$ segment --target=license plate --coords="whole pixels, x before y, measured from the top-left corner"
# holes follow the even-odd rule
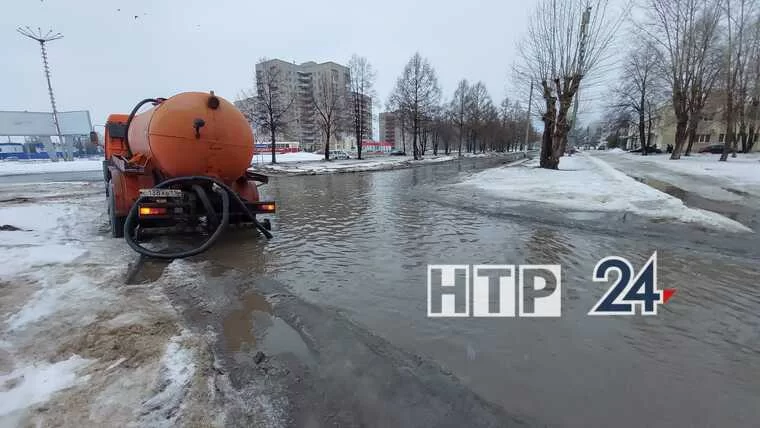
[[[140,195],[142,196],[164,198],[182,198],[182,191],[178,189],[140,189]]]

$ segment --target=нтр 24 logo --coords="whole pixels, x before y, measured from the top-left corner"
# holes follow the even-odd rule
[[[617,279],[587,315],[605,316],[610,315],[635,315],[637,305],[642,315],[656,315],[658,306],[667,302],[676,291],[671,288],[661,290],[657,289],[657,252],[654,252],[640,271],[636,273],[631,263],[625,258],[614,256],[604,258],[597,263],[593,273],[593,282],[609,282],[609,272],[615,270],[618,274]]]

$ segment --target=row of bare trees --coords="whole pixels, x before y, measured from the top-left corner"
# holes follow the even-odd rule
[[[363,57],[354,54],[349,61],[349,83],[342,82],[338,76],[331,74],[323,74],[315,76],[312,93],[306,95],[309,107],[313,111],[316,122],[324,138],[324,152],[326,160],[330,160],[330,145],[333,138],[338,133],[353,134],[356,141],[359,159],[361,159],[363,138],[372,125],[367,120],[374,95],[375,73],[370,63]],[[259,63],[264,65],[255,72],[255,89],[243,91],[236,104],[256,130],[267,133],[271,143],[271,162],[276,164],[276,140],[296,119],[297,115],[295,111],[296,91],[286,88],[287,83],[282,68],[269,64],[266,58],[260,58]]]
[[[434,69],[427,59],[416,53],[409,60],[390,95],[387,105],[388,109],[395,112],[400,123],[403,148],[406,152],[406,139],[409,135],[413,157],[419,160],[430,147],[436,156],[441,149],[446,155],[456,150],[460,155],[464,152],[506,151],[524,147],[524,134],[528,119],[527,114],[518,103],[505,98],[497,108],[494,103],[483,81],[471,84],[464,78],[458,83],[451,99],[447,101],[442,101],[442,92]],[[536,133],[530,126],[531,137]]]
[[[716,119],[724,123],[724,150],[720,160],[725,161],[729,155],[752,150],[758,130],[760,95],[760,0],[639,0],[643,19],[632,22],[632,46],[621,77],[622,83],[616,88],[618,106],[637,116],[641,147],[647,147],[652,134],[652,122],[672,116],[675,122],[675,136],[671,158],[677,160],[683,155],[689,155],[696,140],[700,125],[705,118]],[[711,108],[709,114],[705,110],[709,103]]]

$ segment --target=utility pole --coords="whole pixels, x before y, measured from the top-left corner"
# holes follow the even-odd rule
[[[24,28],[19,27],[16,31],[24,36],[36,41],[40,44],[44,70],[51,103],[54,123],[56,128],[57,136],[63,152],[65,160],[73,160],[71,151],[61,135],[60,126],[54,95],[51,83],[50,72],[47,58],[46,47],[45,43],[63,38],[60,33],[53,34],[51,30],[43,34],[42,30],[38,27],[36,32],[28,26]],[[52,161],[57,161],[57,154],[54,147],[52,151],[48,149],[48,155]]]
[[[585,62],[586,47],[588,39],[588,25],[590,20],[591,6],[588,6],[582,15],[582,19],[580,33],[581,33],[579,49],[578,66],[578,72],[582,74]],[[576,129],[576,120],[579,103],[579,98],[580,90],[578,90],[575,95],[573,109],[570,124],[570,136],[572,136],[574,146],[577,141]]]
[[[527,157],[528,146],[530,133],[530,126],[531,128],[530,119],[531,109],[532,105],[533,91],[534,84],[531,78],[530,91],[529,100],[526,121],[526,125],[524,145],[524,152]]]

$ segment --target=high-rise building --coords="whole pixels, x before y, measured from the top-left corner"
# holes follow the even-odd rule
[[[363,123],[364,131],[362,136],[362,140],[372,140],[373,133],[372,122],[372,98],[366,95],[359,95],[361,112],[363,119]],[[349,111],[349,118],[351,130],[352,132],[354,129],[353,117],[354,111]],[[358,93],[351,92],[352,97]],[[350,108],[354,108],[353,104]]]
[[[300,141],[302,149],[310,151],[318,150],[324,146],[324,136],[320,128],[316,110],[314,104],[319,79],[326,78],[337,84],[342,99],[349,100],[350,73],[347,67],[330,61],[322,63],[318,63],[311,61],[300,64],[291,63],[277,59],[273,59],[256,64],[257,88],[258,96],[262,96],[263,90],[261,83],[265,70],[269,71],[270,75],[278,76],[278,89],[280,99],[286,104],[292,102],[285,116],[287,124],[282,131],[282,138]],[[336,139],[341,137],[341,132],[335,132]],[[342,130],[344,135],[350,130]]]
[[[401,121],[399,119],[397,112],[384,112],[379,114],[379,137],[380,141],[384,141],[392,143],[394,147],[394,150],[404,150],[404,139],[402,133]]]

